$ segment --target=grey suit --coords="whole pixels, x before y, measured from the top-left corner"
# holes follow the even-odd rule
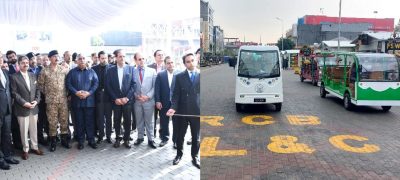
[[[21,72],[12,75],[11,78],[11,90],[12,96],[14,99],[14,113],[17,117],[20,116],[25,117],[31,115],[29,114],[37,115],[39,110],[38,106],[34,106],[36,107],[32,109],[25,108],[23,105],[27,102],[37,101],[38,104],[40,101],[40,92],[38,87],[37,89],[37,81],[36,77],[37,76],[32,73],[28,72],[29,76],[30,84],[30,92],[28,89],[27,85],[23,76]]]
[[[142,95],[148,96],[150,99],[143,103],[136,100],[134,106],[135,113],[136,119],[136,123],[138,131],[138,139],[143,139],[144,135],[144,131],[146,127],[146,132],[152,132],[154,128],[154,124],[153,115],[155,103],[154,98],[154,91],[156,76],[157,74],[155,70],[151,68],[144,68],[143,79],[141,83],[140,78],[138,66],[135,70],[135,74],[134,76],[136,85],[135,93],[135,97]],[[151,133],[147,133],[148,141],[153,141],[154,135]]]

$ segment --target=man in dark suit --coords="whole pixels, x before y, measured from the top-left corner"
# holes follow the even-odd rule
[[[48,123],[47,119],[45,102],[44,98],[44,95],[41,91],[41,96],[40,98],[41,100],[38,105],[39,110],[37,128],[37,132],[38,142],[43,145],[47,145],[48,144],[44,137],[44,132],[48,133],[46,134],[48,135],[49,134]],[[37,56],[32,52],[31,52],[26,55],[28,57],[30,66],[28,70],[28,72],[35,74],[37,79],[43,67],[42,65],[38,65],[38,63],[37,59],[42,58]]]
[[[157,74],[164,70],[165,70],[164,57],[164,52],[161,50],[156,50],[153,55],[155,60],[155,62],[154,63],[149,65],[148,67],[155,69]],[[156,137],[156,133],[157,129],[156,127],[159,111],[157,107],[155,107],[154,112],[154,137]],[[161,127],[159,133],[161,134]]]
[[[34,153],[38,155],[43,155],[43,152],[38,148],[37,127],[38,112],[39,110],[37,105],[40,101],[40,92],[37,86],[37,76],[29,71],[28,73],[29,65],[29,59],[25,56],[20,56],[18,60],[19,65],[21,69],[18,73],[12,75],[10,79],[11,79],[11,88],[12,96],[14,99],[14,113],[16,116],[20,127],[22,146],[23,144],[23,149],[22,159],[27,160],[28,156],[29,149],[28,132],[32,144],[31,148]]]
[[[15,115],[13,113],[11,116],[11,124],[12,140],[13,144],[16,149],[22,149],[22,145],[21,141],[20,132],[18,121]],[[6,56],[8,60],[9,74],[10,75],[14,74],[20,71],[20,68],[17,62],[17,56],[15,51],[11,50],[10,50],[6,52]]]
[[[98,148],[94,138],[95,131],[95,98],[94,94],[98,86],[98,78],[94,70],[87,67],[87,62],[82,54],[78,53],[77,56],[77,62],[78,66],[71,70],[69,72],[66,79],[66,85],[71,95],[71,106],[74,112],[73,114],[75,117],[76,129],[78,138],[78,149],[80,150],[84,148],[84,142],[86,138],[88,141],[88,145],[94,149]]]
[[[160,147],[166,145],[169,139],[169,118],[166,113],[171,106],[171,96],[172,82],[174,78],[175,74],[174,69],[174,63],[171,58],[167,56],[164,61],[166,66],[166,70],[162,71],[163,72],[158,73],[155,84],[155,96],[156,106],[160,111],[160,124],[161,134],[160,136],[161,140]],[[177,130],[175,122],[174,117],[172,117],[173,125],[173,136],[172,140],[174,144],[174,147],[176,147],[176,142]]]
[[[192,53],[187,54],[182,57],[186,70],[176,75],[174,85],[173,93],[171,103],[171,108],[167,111],[167,116],[172,116],[176,113],[181,115],[177,117],[177,125],[179,133],[177,139],[177,154],[173,162],[173,166],[179,163],[182,157],[183,153],[183,144],[188,125],[190,125],[191,132],[192,138],[192,145],[191,149],[192,161],[193,165],[200,169],[200,162],[198,156],[200,141],[199,139],[200,135],[200,74],[193,64],[195,59]]]
[[[11,152],[11,114],[12,110],[11,105],[11,94],[9,89],[9,85],[10,83],[8,75],[9,71],[2,69],[0,69],[0,123],[0,136],[1,134],[0,143],[0,169],[2,169],[6,170],[10,169],[9,163],[12,164],[17,164],[20,162],[11,157]],[[3,63],[1,62],[0,62],[1,65]],[[1,57],[0,60],[2,60]]]
[[[124,144],[125,148],[131,148],[130,143],[129,145],[130,136],[132,105],[134,102],[134,89],[135,91],[134,71],[133,67],[125,64],[125,53],[119,49],[114,51],[114,54],[116,59],[117,65],[110,68],[107,75],[105,83],[106,85],[106,91],[110,96],[114,113],[114,125],[116,136],[116,140],[114,144],[114,148],[118,148],[122,139],[120,135],[121,135],[121,123],[122,115],[124,120],[123,124],[124,128],[124,138],[123,136]]]
[[[112,115],[112,108],[111,101],[109,95],[105,91],[105,79],[107,75],[109,68],[113,66],[109,64],[108,65],[108,61],[107,56],[103,50],[98,53],[99,65],[97,65],[92,68],[96,73],[98,77],[99,81],[99,86],[96,91],[95,93],[96,103],[96,125],[98,133],[98,139],[97,143],[99,144],[103,141],[103,137],[106,135],[107,140],[106,141],[111,144],[112,143],[111,139],[112,121],[111,119]],[[105,123],[106,133],[104,131],[104,125]]]

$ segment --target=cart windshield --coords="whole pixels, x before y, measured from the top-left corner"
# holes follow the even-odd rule
[[[359,65],[360,81],[383,81],[394,82],[399,81],[399,65],[397,60],[393,55],[387,54],[366,54],[364,55],[362,54],[357,55],[357,56],[359,60]]]
[[[280,75],[280,68],[278,51],[257,51],[245,50],[241,50],[239,59],[238,70],[238,76],[242,77],[257,78],[266,78],[279,77]]]

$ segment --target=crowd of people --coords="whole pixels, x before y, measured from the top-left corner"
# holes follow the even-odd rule
[[[163,147],[172,139],[173,147],[178,150],[176,156],[173,160],[173,165],[178,164],[182,158],[184,138],[189,125],[191,130],[191,153],[193,165],[200,169],[199,153],[200,139],[200,72],[196,65],[200,57],[200,49],[195,53],[187,53],[181,58],[186,70],[178,72],[175,68],[174,62],[170,56],[165,56],[164,51],[158,49],[154,53],[154,63],[147,65],[141,53],[137,52],[133,56],[134,64],[127,64],[124,50],[116,49],[111,56],[103,51],[91,54],[93,64],[88,63],[84,54],[65,51],[61,59],[57,50],[50,51],[47,55],[35,54],[31,52],[25,55],[19,55],[14,51],[10,50],[6,52],[5,59],[0,51],[0,136],[0,169],[9,170],[11,164],[19,164],[18,160],[13,157],[18,150],[22,151],[21,158],[27,161],[30,152],[40,156],[45,154],[38,145],[48,146],[50,152],[56,151],[58,141],[64,148],[71,149],[71,140],[76,140],[78,150],[84,149],[85,141],[92,148],[96,150],[99,144],[106,143],[112,144],[117,149],[122,145],[126,148],[131,148],[131,132],[137,132],[137,139],[133,142],[133,146],[139,146],[147,137],[147,145],[152,148]],[[159,119],[159,136],[161,140],[160,144],[155,143],[157,119]],[[169,125],[171,120],[173,130],[170,134]],[[115,140],[110,136],[115,132]]]

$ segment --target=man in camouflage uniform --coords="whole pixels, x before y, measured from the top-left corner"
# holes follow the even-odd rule
[[[71,148],[71,146],[68,137],[68,116],[67,95],[67,91],[65,81],[69,69],[57,63],[59,57],[57,50],[49,51],[50,65],[43,69],[39,77],[38,82],[39,86],[46,97],[46,102],[47,106],[46,111],[48,118],[49,123],[50,145],[50,151],[52,152],[56,150],[56,144],[57,124],[60,123],[61,133],[61,144],[66,148]]]

